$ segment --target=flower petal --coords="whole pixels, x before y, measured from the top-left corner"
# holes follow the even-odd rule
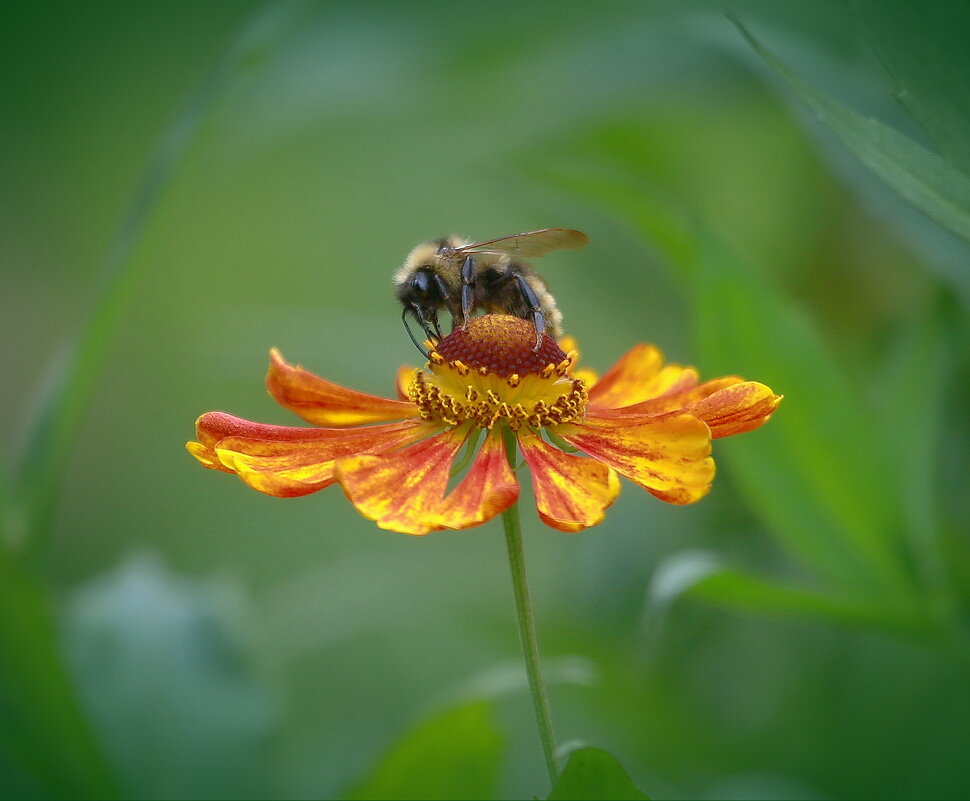
[[[616,473],[606,465],[594,459],[571,455],[549,445],[528,429],[523,428],[518,431],[518,441],[532,474],[533,488],[538,514],[546,524],[561,531],[574,532],[597,524],[603,519],[605,511],[619,495],[620,486]]]
[[[217,455],[214,450],[200,442],[194,441],[190,441],[186,443],[186,450],[199,461],[205,468],[231,473],[232,471],[223,465],[219,460]]]
[[[566,335],[558,341],[559,348],[568,354],[574,353],[572,364],[569,371],[572,378],[577,378],[583,380],[588,389],[596,384],[599,379],[598,373],[590,368],[577,368],[582,356],[577,342],[572,336]]]
[[[588,391],[591,408],[611,409],[629,406],[671,392],[679,392],[690,388],[697,383],[697,371],[677,365],[663,365],[663,356],[655,346],[640,343],[629,351]]]
[[[742,377],[730,376],[711,380],[685,390],[680,390],[676,387],[660,396],[631,405],[613,409],[595,408],[596,417],[620,417],[633,418],[638,416],[657,417],[669,414],[686,412],[693,404],[723,389],[743,382]]]
[[[334,483],[334,463],[336,459],[351,454],[380,452],[412,441],[433,432],[434,428],[418,421],[411,420],[385,425],[345,430],[280,426],[259,424],[219,412],[202,415],[197,422],[199,442],[189,442],[187,448],[204,466],[237,474],[243,481],[256,490],[279,497],[293,497],[312,493]]]
[[[271,363],[266,379],[267,388],[276,401],[305,420],[314,424],[340,428],[418,416],[418,411],[413,404],[399,400],[387,399],[349,389],[325,380],[299,367],[288,364],[275,347],[271,352]]]
[[[462,530],[484,523],[504,511],[518,499],[519,487],[514,473],[509,465],[501,432],[495,429],[488,432],[482,445],[466,475],[458,485],[446,498],[431,518],[438,528]]]
[[[711,440],[707,424],[687,413],[657,418],[645,417],[599,416],[590,412],[583,424],[568,424],[556,427],[555,433],[576,447],[613,468],[657,497],[669,503],[682,504],[692,503],[707,494],[715,471],[714,461],[710,458]]]
[[[220,461],[215,449],[216,444],[223,439],[236,436],[272,440],[302,440],[313,439],[316,429],[268,425],[256,423],[221,412],[209,412],[199,417],[196,422],[197,442],[186,443],[187,450],[205,467],[226,472],[233,472]]]
[[[336,466],[336,476],[348,498],[362,515],[376,522],[382,528],[419,536],[441,527],[441,522],[435,519],[435,514],[441,509],[452,462],[468,433],[467,427],[448,430],[438,435],[381,455],[350,456],[339,460]]]
[[[398,369],[396,376],[396,392],[399,400],[404,401],[408,401],[409,397],[408,392],[411,384],[414,380],[415,376],[416,368],[407,366],[403,366]]]
[[[685,407],[684,411],[704,421],[709,427],[713,438],[720,438],[753,430],[764,424],[780,403],[783,396],[776,395],[767,385],[756,382],[747,381],[723,388]]]
[[[581,352],[579,348],[577,340],[572,335],[566,335],[559,339],[557,343],[562,351],[568,354],[573,351],[577,352],[573,363],[574,367],[578,363],[581,357]]]

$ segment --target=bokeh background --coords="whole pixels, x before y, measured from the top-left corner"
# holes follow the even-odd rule
[[[693,508],[669,508],[629,484],[600,527],[568,536],[539,525],[524,496],[526,552],[559,741],[606,747],[652,798],[962,798],[970,788],[968,646],[968,246],[859,162],[714,2],[268,4],[210,0],[205,3],[7,3],[0,32],[4,111],[0,120],[0,437],[4,460],[4,545],[0,567],[0,797],[545,797],[547,785],[519,655],[501,526],[411,538],[381,531],[355,513],[337,488],[294,501],[261,497],[231,477],[202,470],[182,448],[199,413],[217,408],[259,421],[294,424],[261,387],[270,347],[331,380],[381,395],[392,392],[395,369],[418,358],[401,327],[389,277],[414,243],[452,232],[482,239],[545,226],[579,227],[592,237],[586,250],[550,255],[541,264],[588,365],[604,369],[637,341],[657,342],[671,361],[696,364],[705,376],[741,373],[788,396],[768,427],[714,447],[720,470],[711,495]],[[915,63],[965,68],[959,38],[939,46],[931,35],[962,30],[964,3],[885,3],[883,18],[867,3],[735,2],[730,8],[761,43],[824,97],[881,121],[945,163],[960,194],[959,152],[903,103],[886,30],[909,31]],[[950,71],[941,91],[954,141],[970,114],[965,73]],[[69,364],[82,365],[61,405],[44,406]]]

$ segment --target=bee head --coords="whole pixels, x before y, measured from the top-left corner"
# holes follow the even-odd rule
[[[442,277],[442,271],[447,272],[448,265],[440,259],[443,250],[461,243],[457,238],[451,237],[423,243],[412,250],[394,276],[395,295],[403,307],[402,318],[412,340],[424,352],[408,324],[409,319],[415,319],[429,339],[442,339],[438,319],[439,310],[450,307],[448,298],[452,293],[448,285],[452,282]]]
[[[413,271],[397,285],[397,297],[403,306],[402,319],[410,337],[419,350],[424,351],[409,326],[408,318],[413,316],[429,339],[441,339],[442,335],[438,323],[438,310],[445,304],[439,283],[432,269],[428,267],[422,267]]]

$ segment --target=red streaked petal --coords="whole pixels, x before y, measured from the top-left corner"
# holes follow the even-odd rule
[[[635,346],[616,362],[613,367],[594,384],[589,393],[591,408],[611,409],[629,406],[672,392],[681,392],[694,386],[697,381],[696,370],[675,365],[663,365],[663,356],[655,346],[645,344]]]
[[[210,447],[223,438],[231,436],[238,436],[262,439],[302,439],[311,438],[318,429],[257,423],[219,411],[202,414],[196,421],[196,431],[199,442],[205,446]]]
[[[266,380],[267,388],[276,401],[305,420],[316,425],[336,427],[340,428],[418,416],[418,410],[413,404],[399,400],[387,399],[349,389],[330,382],[299,367],[288,364],[275,347],[271,352],[271,361]]]
[[[423,535],[442,526],[434,516],[441,508],[453,459],[467,436],[467,428],[457,428],[385,454],[350,456],[339,460],[336,465],[336,476],[348,498],[362,515],[374,521],[382,528],[414,535]]]
[[[583,424],[567,424],[555,428],[556,434],[584,452],[608,465],[662,500],[676,504],[692,503],[707,494],[715,471],[714,461],[710,457],[711,439],[707,424],[688,413],[657,418],[647,417],[598,416],[590,412]]]
[[[501,433],[497,428],[488,432],[468,472],[460,483],[444,500],[438,509],[431,517],[437,528],[444,528],[460,530],[476,526],[489,520],[504,511],[518,499],[519,487],[514,473],[509,466]]]
[[[594,459],[571,455],[549,445],[528,429],[522,428],[518,433],[519,444],[532,475],[533,487],[538,514],[547,525],[564,532],[575,532],[597,524],[603,519],[606,510],[619,494],[620,486],[616,473],[606,465]]]
[[[713,438],[720,438],[753,430],[764,424],[782,400],[782,396],[777,395],[766,385],[756,382],[747,381],[728,386],[708,395],[685,407],[684,411],[704,421],[709,427]]]
[[[620,417],[633,418],[638,416],[656,417],[672,413],[686,412],[691,405],[723,389],[744,382],[736,375],[708,381],[681,392],[676,387],[664,394],[632,405],[614,409],[596,407],[595,412],[596,417]]]
[[[202,416],[197,423],[199,442],[189,443],[187,448],[204,466],[237,474],[243,481],[256,490],[279,497],[293,497],[312,493],[333,484],[334,460],[350,454],[376,453],[411,442],[435,431],[434,427],[419,421],[410,420],[391,424],[353,429],[305,428],[259,424],[216,411]]]

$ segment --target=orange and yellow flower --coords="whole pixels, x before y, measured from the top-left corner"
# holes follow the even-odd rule
[[[599,523],[620,492],[619,474],[661,499],[674,504],[694,503],[709,491],[716,467],[710,455],[711,440],[756,429],[766,421],[782,399],[767,386],[732,376],[700,383],[694,368],[663,364],[661,352],[651,345],[636,345],[602,377],[576,367],[578,356],[568,339],[558,343],[545,334],[539,350],[535,350],[535,330],[529,322],[502,314],[477,317],[432,346],[426,366],[398,373],[398,399],[387,399],[344,388],[288,363],[273,349],[266,385],[276,401],[316,427],[292,427],[254,423],[219,411],[205,414],[197,420],[197,439],[186,447],[204,467],[236,474],[253,489],[282,498],[306,495],[338,482],[356,509],[383,528],[418,535],[441,529],[465,529],[485,522],[514,504],[520,488],[507,456],[506,438],[514,438],[531,473],[538,515],[551,527],[571,533]],[[452,488],[453,464],[464,445],[472,456],[470,467]]]

